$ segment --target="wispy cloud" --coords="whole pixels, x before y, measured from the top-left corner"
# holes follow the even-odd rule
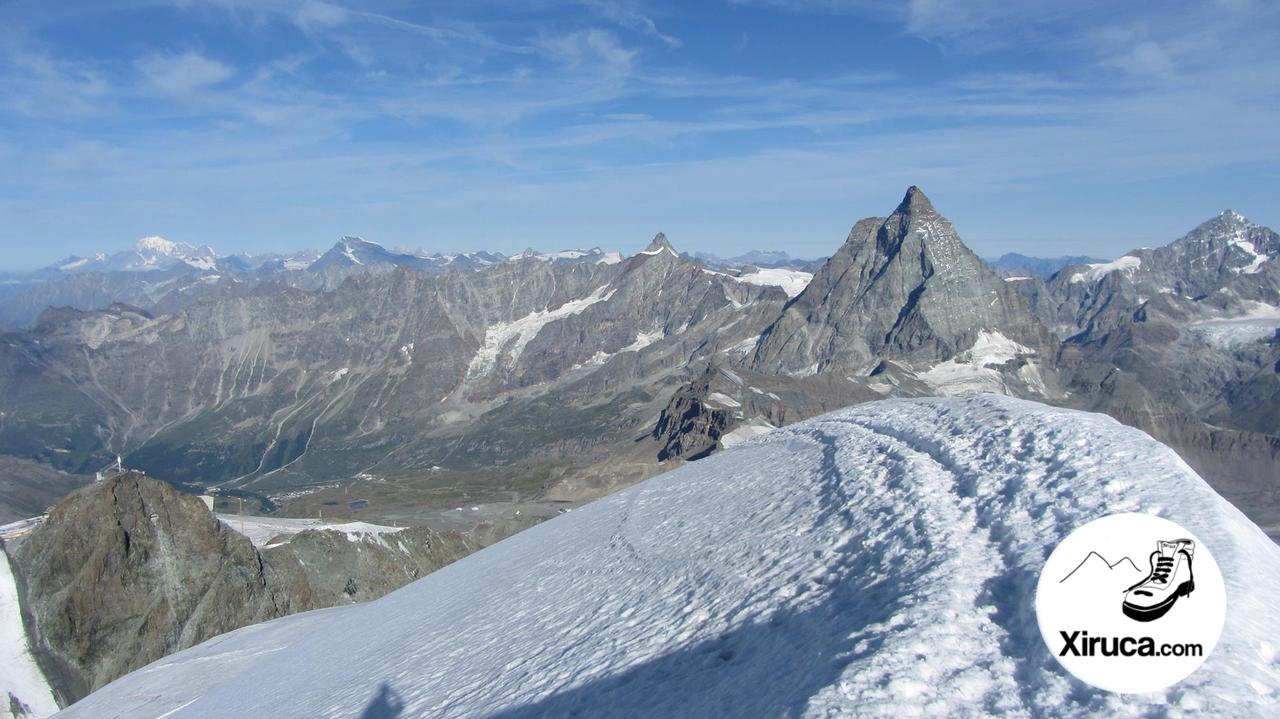
[[[176,55],[166,54],[148,55],[140,59],[135,63],[147,82],[162,91],[174,95],[184,95],[193,91],[216,85],[234,76],[234,70],[229,66],[193,51],[187,51]]]
[[[105,76],[89,63],[59,59],[21,34],[0,32],[0,107],[22,115],[38,117],[56,116],[74,118],[98,115],[108,111],[114,105],[113,86]]]
[[[79,243],[55,253],[94,251],[104,238],[161,232],[235,251],[258,241],[310,246],[340,231],[379,235],[391,244],[516,249],[541,242],[605,244],[663,228],[692,235],[685,245],[809,243],[824,250],[858,214],[881,211],[907,183],[966,200],[952,209],[965,234],[1064,236],[1093,234],[1084,209],[1072,207],[1049,219],[992,198],[1021,197],[1026,208],[1083,203],[1106,208],[1122,187],[1177,188],[1193,179],[1230,173],[1241,180],[1220,189],[1264,197],[1266,173],[1280,158],[1274,4],[1187,5],[1177,13],[1144,14],[1082,2],[996,3],[753,0],[751,9],[621,0],[580,0],[570,8],[540,0],[514,5],[488,0],[414,6],[393,1],[296,0],[142,0],[80,5],[82,15],[107,29],[151,18],[177,24],[146,50],[99,32],[98,44],[79,42],[74,0],[52,7],[18,0],[12,28],[0,32],[0,131],[9,150],[0,184],[0,211],[17,219],[9,235]],[[854,39],[826,46],[819,61],[801,32],[830,27]],[[1195,208],[1168,203],[1169,228]],[[1130,233],[1138,221],[1127,215],[1107,232]]]
[[[616,36],[609,31],[598,29],[590,29],[564,34],[542,36],[536,40],[535,46],[553,61],[575,70],[587,67],[605,68],[612,74],[622,74],[628,72],[637,53],[623,47]]]
[[[633,31],[656,38],[661,41],[669,47],[677,48],[683,45],[682,41],[678,38],[660,31],[654,20],[633,6],[620,0],[585,0],[586,6],[602,18],[616,23]]]

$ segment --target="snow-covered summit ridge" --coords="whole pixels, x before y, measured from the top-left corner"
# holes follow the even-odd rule
[[[887,400],[840,411],[769,433],[528,530],[372,603],[300,615],[237,631],[138,670],[66,710],[66,717],[351,717],[385,706],[404,707],[400,716],[708,716],[732,705],[751,715],[901,716],[905,708],[931,716],[1165,716],[1172,712],[1238,716],[1273,716],[1280,687],[1280,617],[1272,610],[1280,584],[1280,548],[1213,491],[1167,447],[1109,418],[992,395],[959,399]],[[1045,556],[1070,531],[1098,516],[1121,511],[1153,512],[1182,524],[1210,548],[1226,579],[1229,611],[1222,639],[1202,668],[1166,692],[1143,696],[1115,695],[1093,689],[1064,674],[1041,641],[1034,614],[1034,591]]]
[[[149,236],[141,239],[135,244],[135,250],[140,253],[148,253],[170,255],[174,254],[179,248],[179,244],[159,236]]]

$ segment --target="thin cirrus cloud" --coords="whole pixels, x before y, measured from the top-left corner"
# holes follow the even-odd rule
[[[813,257],[831,251],[856,217],[887,211],[907,184],[921,184],[980,252],[1104,253],[1168,240],[1227,205],[1263,220],[1277,198],[1270,167],[1280,158],[1275,11],[1265,3],[1178,3],[1177,12],[1154,14],[1090,2],[1002,3],[741,0],[699,5],[622,0],[441,2],[418,8],[394,2],[129,0],[109,5],[68,1],[54,6],[17,0],[10,29],[0,32],[0,122],[11,172],[0,178],[0,210],[10,219],[0,239],[11,262],[34,265],[68,254],[115,249],[136,237],[157,234],[232,251],[325,246],[340,234],[360,234],[394,245],[517,251],[527,246],[608,245],[626,249],[663,228],[684,248],[727,252],[784,247]],[[103,29],[84,42],[87,26]]]
[[[236,74],[232,67],[191,50],[178,54],[149,55],[138,60],[136,64],[148,83],[162,91],[177,95],[185,94],[222,83]]]

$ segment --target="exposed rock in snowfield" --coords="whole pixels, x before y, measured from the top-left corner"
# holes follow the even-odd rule
[[[236,628],[297,612],[376,598],[477,548],[468,538],[420,527],[402,529],[360,524],[276,531],[279,540],[260,550],[234,529],[238,522],[221,523],[196,496],[180,493],[165,483],[135,474],[127,474],[77,491],[55,506],[48,519],[17,546],[15,567],[27,584],[26,607],[35,620],[44,666],[60,695],[75,699],[142,665]],[[249,519],[250,535],[265,528]]]
[[[1280,685],[1275,598],[1280,591],[1280,548],[1204,483],[1171,450],[1109,418],[990,395],[960,399],[888,400],[842,410],[768,433],[526,531],[370,604],[305,614],[243,629],[150,665],[65,710],[65,717],[355,717],[390,706],[404,709],[398,716],[715,716],[732,707],[751,716],[902,716],[905,709],[932,716],[1162,716],[1182,712],[1222,716],[1274,716]],[[1148,695],[1114,695],[1086,686],[1062,671],[1040,638],[1033,607],[1038,574],[1049,550],[1075,528],[1099,516],[1122,511],[1156,513],[1187,527],[1212,551],[1226,581],[1228,618],[1217,648],[1197,672],[1168,690]]]

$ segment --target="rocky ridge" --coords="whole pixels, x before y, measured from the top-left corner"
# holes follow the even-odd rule
[[[421,528],[398,530],[389,542],[373,536],[345,536],[335,531],[306,531],[287,543],[259,550],[248,539],[218,521],[198,497],[178,492],[165,483],[132,472],[74,493],[54,507],[44,523],[18,545],[14,555],[26,589],[24,607],[31,617],[42,666],[66,704],[160,657],[239,627],[297,612],[376,598],[478,548],[472,539]]]

